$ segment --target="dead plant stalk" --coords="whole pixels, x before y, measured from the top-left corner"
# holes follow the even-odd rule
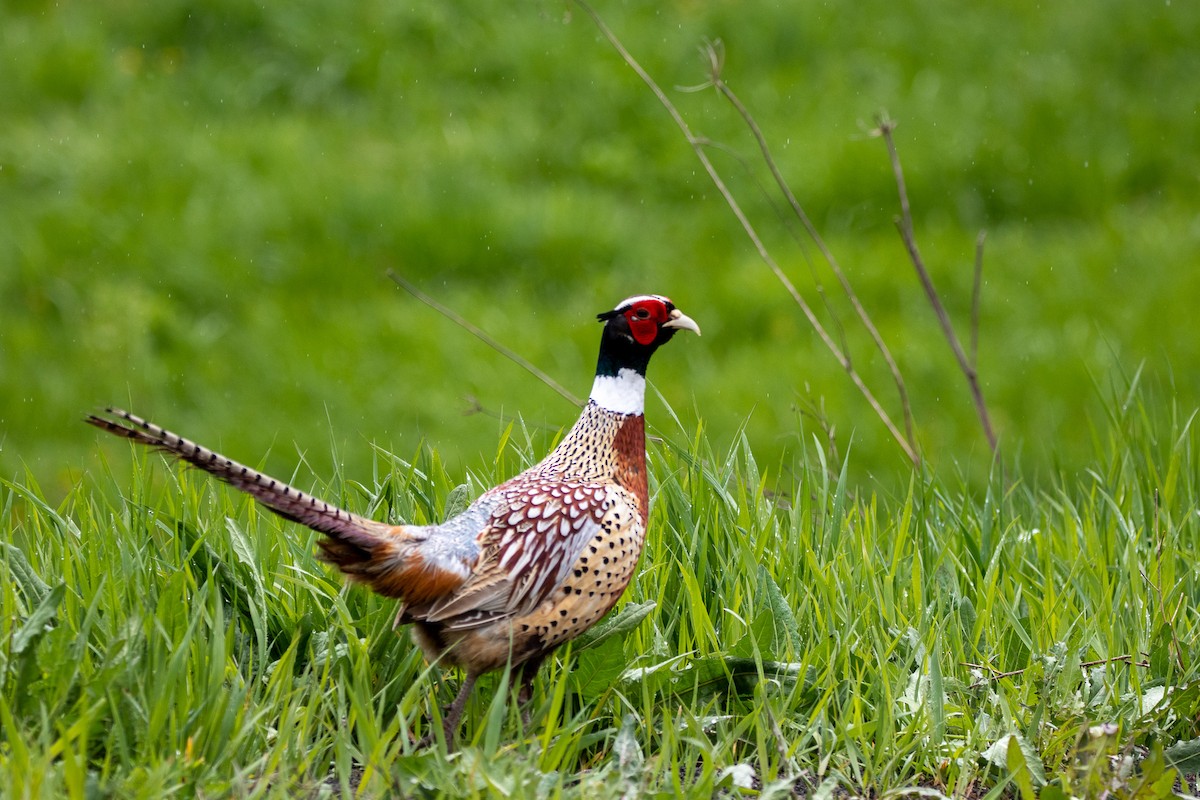
[[[694,135],[681,114],[665,93],[626,48],[598,14],[585,0],[576,0],[576,4],[590,17],[597,28],[626,63],[649,88],[681,131],[699,161],[741,225],[761,258],[795,302],[813,329],[884,424],[914,466],[920,464],[920,456],[915,446],[896,425],[857,371],[846,354],[836,343],[817,317],[810,306],[767,249],[758,233],[705,152],[705,140]]]
[[[883,116],[879,121],[877,131],[886,143],[900,199],[901,212],[895,223],[923,288],[961,371],[967,380],[973,401],[991,451],[996,453],[998,444],[979,382],[975,362],[975,350],[977,341],[978,309],[977,305],[979,277],[981,273],[983,238],[977,240],[975,265],[975,289],[973,293],[972,324],[972,358],[967,357],[921,255],[916,241],[909,199],[902,167],[894,140],[895,122]]]
[[[855,312],[888,366],[897,390],[904,418],[905,438],[915,449],[915,439],[910,401],[901,372],[885,341],[862,304],[835,256],[797,199],[779,168],[777,162],[757,121],[721,76],[719,55],[713,45],[709,44],[705,47],[710,64],[712,84],[718,91],[735,109],[753,136],[760,149],[763,159],[779,189],[787,201],[792,211],[816,246],[840,284]]]

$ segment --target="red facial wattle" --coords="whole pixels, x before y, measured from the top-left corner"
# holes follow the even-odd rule
[[[660,325],[668,320],[669,315],[665,304],[656,299],[647,299],[634,304],[624,313],[635,341],[644,346],[652,344],[658,335]]]

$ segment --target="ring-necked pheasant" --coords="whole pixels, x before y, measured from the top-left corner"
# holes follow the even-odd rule
[[[588,629],[614,606],[632,577],[643,546],[649,509],[643,414],[646,369],[651,355],[679,330],[701,331],[664,296],[644,295],[629,298],[597,318],[604,323],[594,384],[587,404],[572,429],[541,463],[481,495],[464,512],[439,525],[389,525],[342,510],[124,411],[108,408],[109,419],[91,415],[86,420],[98,428],[167,452],[248,493],[277,514],[322,532],[322,558],[382,595],[401,600],[396,625],[411,623],[413,636],[428,658],[461,667],[467,675],[444,720],[445,739],[451,742],[469,694],[480,674],[512,665],[521,667],[520,703],[527,703],[538,667],[554,648]]]

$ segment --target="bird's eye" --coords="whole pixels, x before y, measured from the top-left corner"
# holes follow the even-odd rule
[[[635,310],[635,316],[639,319],[647,319],[651,316],[649,310],[643,307]]]

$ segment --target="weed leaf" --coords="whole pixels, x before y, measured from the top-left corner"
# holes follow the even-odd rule
[[[640,603],[628,603],[617,612],[592,628],[577,639],[575,645],[575,651],[580,652],[596,647],[611,637],[618,636],[622,637],[632,630],[655,609],[656,605],[655,601],[647,601]]]
[[[49,585],[45,583],[31,566],[23,551],[17,547],[6,543],[1,543],[7,560],[10,572],[14,579],[32,604],[40,604],[50,590]]]
[[[59,606],[65,594],[65,584],[59,583],[41,602],[38,606],[22,624],[13,637],[11,652],[15,655],[21,654],[36,643],[42,635],[53,629]]]
[[[1164,754],[1166,761],[1173,767],[1183,773],[1200,773],[1200,738],[1178,741],[1165,749]]]

